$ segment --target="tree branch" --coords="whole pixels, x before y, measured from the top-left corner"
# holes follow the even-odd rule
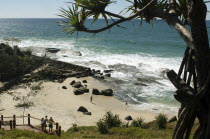
[[[146,9],[156,0],[151,0],[147,5],[135,14],[131,16],[126,18],[122,18],[119,20],[103,28],[96,30],[87,30],[89,29],[81,30],[88,33],[98,33],[109,29],[123,22],[128,21],[137,17]]]
[[[160,18],[164,20],[175,29],[176,29],[179,34],[182,38],[188,45],[188,47],[191,47],[189,48],[194,49],[193,39],[191,34],[189,30],[183,25],[177,16],[172,15],[166,11],[162,10],[164,9],[158,8],[154,10],[153,11],[152,15],[155,17],[156,17]]]

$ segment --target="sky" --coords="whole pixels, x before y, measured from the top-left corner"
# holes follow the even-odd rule
[[[66,2],[73,1],[71,0],[0,0],[0,18],[60,18],[56,15],[59,14],[59,8],[63,7],[65,8],[67,4]],[[127,6],[129,5],[127,1],[126,3],[124,0],[114,0],[118,2],[118,3],[108,7],[107,10],[112,11],[110,12],[118,13]],[[210,14],[207,15],[207,20],[210,20]],[[210,10],[210,4],[207,4],[208,9]]]

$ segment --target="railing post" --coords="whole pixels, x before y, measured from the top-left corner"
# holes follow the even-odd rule
[[[16,117],[17,116],[13,115],[13,127],[15,130],[16,126]]]
[[[10,130],[12,130],[12,120],[10,120]]]
[[[61,126],[59,126],[58,136],[60,137],[61,135]]]
[[[28,114],[28,126],[30,126],[31,125],[30,120],[30,114]]]
[[[2,123],[0,120],[0,128],[1,130]]]
[[[58,123],[56,123],[56,132],[58,136]]]
[[[1,119],[2,125],[4,124],[3,119],[3,115],[1,115]]]

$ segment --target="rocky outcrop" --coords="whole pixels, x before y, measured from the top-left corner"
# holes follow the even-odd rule
[[[107,90],[103,90],[101,91],[102,95],[107,96],[113,96],[113,90],[111,89],[105,89]]]

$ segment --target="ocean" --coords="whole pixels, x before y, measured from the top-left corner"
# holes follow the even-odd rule
[[[167,78],[165,74],[167,70],[173,69],[177,72],[183,56],[186,45],[175,30],[171,28],[164,22],[159,20],[155,21],[153,25],[143,22],[143,26],[140,26],[140,21],[137,20],[124,23],[120,25],[127,28],[126,29],[115,27],[109,30],[95,35],[81,32],[71,35],[61,32],[61,28],[56,22],[64,20],[62,19],[0,19],[0,41],[2,42],[4,37],[13,37],[18,38],[22,41],[17,45],[20,47],[27,47],[31,46],[36,47],[59,48],[64,49],[67,51],[58,52],[57,55],[58,60],[72,63],[89,67],[103,71],[106,69],[114,69],[112,77],[104,82],[115,90],[115,97],[127,103],[136,109],[158,112],[176,112],[178,109],[180,104],[174,99],[173,94],[176,89]],[[105,26],[105,21],[100,19],[94,25],[90,18],[87,23],[87,27],[95,29]],[[71,55],[67,50],[81,51],[82,56]]]

